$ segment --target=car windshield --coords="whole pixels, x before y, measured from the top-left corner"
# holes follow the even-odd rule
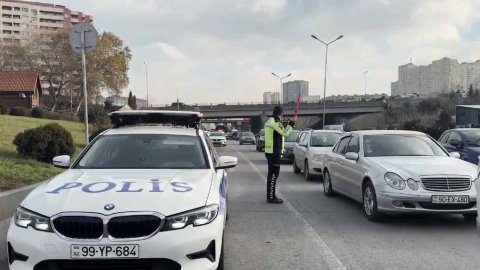
[[[465,141],[467,145],[474,146],[480,146],[480,130],[474,130],[470,131],[465,131],[461,133],[463,133],[465,137]]]
[[[252,137],[255,135],[251,132],[245,132],[241,134],[243,135],[241,136],[248,137]]]
[[[384,134],[382,135],[366,135],[363,137],[364,153],[365,157],[394,156],[448,156],[433,140],[426,136],[419,135],[399,134]]]
[[[300,133],[299,131],[292,131],[289,136],[285,139],[285,142],[293,142],[297,141],[297,139]]]
[[[218,132],[212,132],[211,131],[210,136],[225,136],[225,134]]]
[[[314,132],[316,133],[312,133],[311,142],[311,146],[314,147],[330,147],[334,146],[334,145],[342,135],[338,133],[318,133]]]
[[[263,129],[261,130],[260,131],[260,136],[265,136],[265,130]]]
[[[80,169],[203,169],[208,168],[201,142],[199,137],[191,136],[156,134],[123,134],[121,135],[112,135],[102,136],[96,140],[76,165],[75,168]]]

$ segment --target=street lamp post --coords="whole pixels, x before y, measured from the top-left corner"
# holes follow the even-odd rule
[[[147,107],[148,109],[149,107],[149,96],[148,79],[148,66],[146,61],[144,61],[145,69],[145,75],[146,91]]]
[[[364,73],[365,85],[365,89],[364,87],[365,93],[365,99],[367,95],[367,76],[368,70],[366,70],[362,73]]]
[[[284,79],[292,75],[293,74],[289,74],[283,77],[281,77],[272,72],[272,75],[278,78],[280,82],[279,96],[279,100],[283,105],[283,79]]]
[[[328,43],[325,42],[321,40],[314,35],[311,35],[311,37],[320,42],[324,44],[326,49],[325,52],[325,66],[324,71],[325,69],[324,80],[324,93],[323,112],[323,126],[325,126],[326,105],[326,93],[327,75],[327,68],[328,50],[328,46],[334,42],[342,38],[344,36],[342,35],[341,35],[335,39]]]

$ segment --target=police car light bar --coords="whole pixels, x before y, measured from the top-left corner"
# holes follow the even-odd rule
[[[116,127],[140,124],[162,124],[166,125],[170,124],[176,126],[180,126],[193,127],[198,129],[202,118],[204,115],[198,112],[186,111],[166,111],[144,110],[135,110],[133,111],[119,111],[113,112],[109,114],[111,121],[114,125]]]

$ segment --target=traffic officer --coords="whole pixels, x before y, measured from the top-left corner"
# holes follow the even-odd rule
[[[283,152],[284,137],[288,137],[293,129],[294,122],[290,120],[286,128],[285,128],[281,122],[283,113],[283,109],[279,106],[274,106],[273,117],[268,120],[265,124],[265,155],[268,161],[267,190],[267,203],[282,203],[283,201],[276,197],[276,183],[280,170],[280,158]]]

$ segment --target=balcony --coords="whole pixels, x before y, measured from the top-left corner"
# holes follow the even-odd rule
[[[57,23],[40,22],[39,24],[40,28],[44,27],[55,28],[62,28],[64,26],[63,22]]]

